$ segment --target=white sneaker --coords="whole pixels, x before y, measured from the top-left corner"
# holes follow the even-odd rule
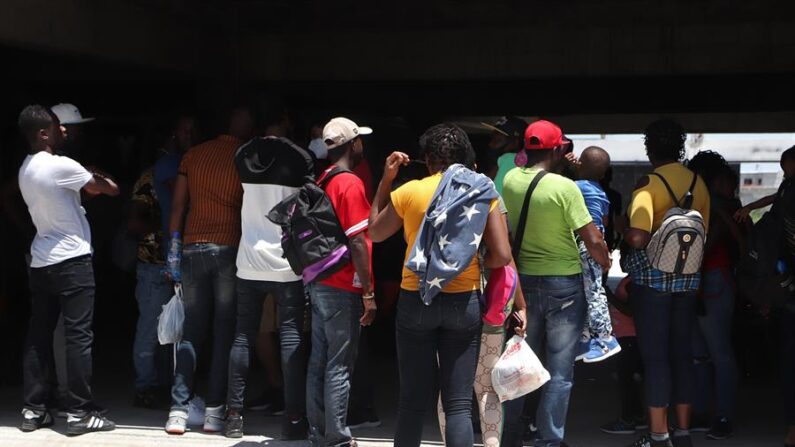
[[[225,405],[221,405],[216,407],[206,407],[203,430],[206,432],[220,432],[224,430],[225,414]]]
[[[187,428],[187,422],[188,416],[187,412],[181,411],[172,411],[169,413],[169,417],[165,426],[165,431],[170,434],[176,434],[180,435],[185,433]]]

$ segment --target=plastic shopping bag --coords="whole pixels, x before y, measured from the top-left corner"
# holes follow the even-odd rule
[[[182,333],[184,318],[184,308],[182,298],[181,286],[178,283],[175,287],[175,295],[162,307],[162,311],[158,319],[158,338],[161,345],[178,343],[182,338]]]
[[[507,343],[503,353],[492,371],[492,384],[501,402],[516,399],[536,390],[550,380],[550,376],[536,355],[522,337],[514,335]]]

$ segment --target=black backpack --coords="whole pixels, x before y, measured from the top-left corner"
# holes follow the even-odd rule
[[[344,267],[350,260],[348,240],[334,210],[332,202],[323,189],[334,176],[351,171],[335,167],[317,184],[308,181],[295,193],[289,196],[279,203],[268,213],[267,218],[282,229],[282,238],[281,243],[284,254],[294,272],[303,276],[304,284],[324,279]]]
[[[793,294],[793,279],[790,272],[779,272],[776,265],[786,254],[786,247],[784,239],[784,220],[777,212],[767,212],[752,228],[748,235],[746,252],[741,254],[737,271],[737,280],[740,293],[744,295],[747,300],[755,304],[763,306],[771,305],[777,307],[785,305]]]

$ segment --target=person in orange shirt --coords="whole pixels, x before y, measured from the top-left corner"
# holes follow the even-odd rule
[[[189,401],[193,395],[194,377],[199,346],[205,340],[211,320],[213,327],[213,357],[211,363],[204,430],[210,432],[220,432],[224,426],[229,355],[234,336],[236,317],[235,283],[237,250],[241,236],[241,212],[243,189],[234,162],[236,150],[252,136],[253,120],[250,112],[244,108],[237,108],[231,114],[228,133],[190,149],[182,158],[174,191],[170,222],[170,241],[167,262],[168,273],[173,282],[182,284],[185,316],[182,341],[176,345],[174,382],[172,388],[172,404],[165,430],[171,434],[182,434],[186,431]]]

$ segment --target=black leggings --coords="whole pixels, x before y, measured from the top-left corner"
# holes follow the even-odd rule
[[[648,287],[633,283],[629,285],[630,299],[635,320],[638,344],[644,367],[648,405],[652,407],[668,407],[671,402],[675,404],[690,404],[692,400],[694,375],[694,368],[692,350],[692,332],[695,324],[696,310],[695,292],[661,292]]]

